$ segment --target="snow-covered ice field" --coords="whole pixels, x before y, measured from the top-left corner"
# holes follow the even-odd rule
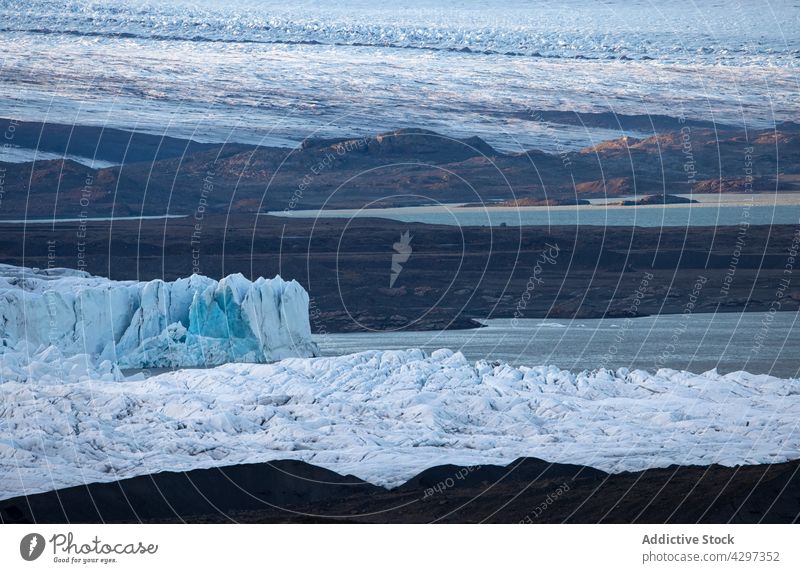
[[[398,485],[423,469],[443,463],[466,464],[507,463],[520,456],[535,456],[554,462],[584,464],[614,472],[680,464],[747,464],[779,462],[800,457],[800,380],[739,373],[722,376],[712,372],[699,375],[664,369],[656,373],[600,370],[576,375],[548,365],[530,368],[481,361],[470,365],[462,355],[444,349],[428,355],[418,350],[365,352],[341,357],[293,358],[270,364],[230,364],[209,369],[182,370],[145,378],[139,375],[122,381],[113,371],[77,367],[64,379],[61,359],[48,355],[33,357],[38,367],[35,378],[0,383],[0,498],[168,470],[175,471],[290,458],[302,460],[386,486]]]
[[[4,44],[0,67],[0,96],[7,106],[6,116],[60,123],[115,127],[210,141],[242,141],[264,145],[295,146],[307,137],[363,136],[403,127],[426,127],[453,136],[479,136],[505,151],[577,149],[626,135],[613,123],[602,126],[550,124],[539,120],[535,110],[679,116],[741,126],[768,126],[797,118],[797,59],[800,52],[796,2],[781,0],[727,3],[720,2],[627,0],[623,2],[512,0],[351,0],[347,2],[252,0],[213,2],[162,0],[119,0],[110,3],[87,0],[0,0]],[[91,106],[86,103],[86,88],[91,85]]]
[[[66,269],[34,270],[0,264],[0,498],[151,473],[284,459],[299,459],[383,485],[395,486],[428,467],[443,464],[505,464],[525,455],[557,462],[583,464],[614,472],[680,464],[747,464],[778,462],[800,457],[800,380],[739,373],[720,375],[713,371],[700,375],[665,369],[655,372],[601,369],[577,374],[551,366],[524,367],[480,360],[472,364],[458,351],[374,350],[336,357],[312,358],[319,351],[310,337],[307,293],[299,284],[279,279],[250,281],[236,274],[219,281],[197,276],[172,282],[113,281]],[[144,372],[125,377],[120,367],[209,365],[224,361],[232,363],[212,368],[183,369],[148,377]]]

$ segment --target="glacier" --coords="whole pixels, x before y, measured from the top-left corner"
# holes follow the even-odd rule
[[[0,264],[0,356],[13,350],[6,361],[20,363],[10,355],[24,352],[29,356],[43,348],[51,348],[65,357],[83,356],[91,364],[111,363],[121,368],[153,368],[210,366],[232,361],[265,362],[296,356],[317,356],[319,351],[311,336],[308,314],[309,296],[299,283],[280,278],[249,280],[239,273],[217,280],[198,275],[170,282],[154,280],[148,282],[111,280],[72,269],[36,269]]]
[[[610,472],[633,471],[676,464],[725,465],[771,463],[800,458],[800,379],[738,373],[598,369],[574,373],[551,366],[513,366],[500,362],[468,362],[462,353],[444,349],[427,354],[419,349],[376,351],[322,358],[309,330],[308,295],[297,282],[232,275],[218,281],[200,275],[169,282],[115,281],[68,269],[33,269],[0,264],[0,499],[94,482],[105,482],[163,471],[177,471],[294,458],[391,488],[430,467],[448,463],[463,465],[506,464],[525,455],[556,462],[588,465]],[[147,368],[181,368],[154,375]]]
[[[123,378],[110,361],[83,368],[81,360],[65,358],[52,346],[17,362],[36,366],[35,376],[5,374],[11,359],[0,363],[0,499],[93,482],[106,482],[145,474],[286,459],[301,460],[391,488],[427,468],[446,463],[463,465],[506,464],[523,455],[557,462],[589,465],[609,472],[632,471],[675,464],[751,464],[779,462],[800,458],[800,381],[742,372],[720,375],[715,370],[701,374],[665,369],[655,372],[599,369],[575,374],[553,366],[517,367],[495,362],[468,362],[461,353],[443,349],[427,354],[420,350],[372,351],[337,357],[291,358],[267,364],[228,364],[212,368],[179,370],[148,376],[144,372]]]

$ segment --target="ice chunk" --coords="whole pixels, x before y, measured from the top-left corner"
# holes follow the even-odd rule
[[[109,360],[124,368],[170,367],[215,365],[231,361],[266,362],[294,356],[307,357],[318,355],[318,350],[311,337],[308,315],[308,295],[298,283],[280,278],[249,280],[239,273],[218,281],[198,275],[172,282],[157,280],[147,282],[114,281],[67,269],[40,270],[0,264],[0,339],[5,347],[14,347],[24,340],[33,348],[53,346],[66,356],[85,354],[96,360]]]

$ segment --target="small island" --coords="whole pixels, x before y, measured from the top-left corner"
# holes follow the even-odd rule
[[[565,206],[588,205],[592,203],[585,199],[580,199],[572,197],[561,197],[557,198],[553,197],[547,198],[521,197],[503,201],[487,203],[472,203],[461,205],[462,208],[471,207],[496,207],[500,208],[529,207],[544,207]]]
[[[677,204],[699,203],[699,201],[689,198],[675,195],[663,194],[646,194],[637,199],[629,199],[607,203],[608,206],[631,206],[654,205]]]

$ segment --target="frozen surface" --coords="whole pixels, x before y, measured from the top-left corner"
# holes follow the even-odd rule
[[[734,6],[678,0],[658,6],[647,0],[627,0],[617,3],[600,3],[587,0],[561,0],[555,3],[538,0],[403,0],[386,4],[369,0],[352,0],[342,5],[316,0],[289,3],[278,0],[230,0],[226,3],[161,0],[150,2],[144,7],[136,0],[123,0],[104,4],[86,0],[1,0],[0,12],[8,21],[5,32],[107,38],[143,39],[196,42],[245,42],[265,45],[282,44],[360,46],[437,51],[560,58],[661,60],[667,62],[749,63],[791,66],[798,51],[798,39],[790,19],[798,13],[792,0],[759,0]]]
[[[69,269],[50,269],[42,270],[0,265],[0,359],[3,363],[3,379],[20,379],[41,360],[30,355],[52,346],[47,358],[61,352],[65,356],[86,355],[86,363],[112,362],[123,368],[207,366],[230,361],[263,362],[294,356],[314,356],[318,351],[311,338],[308,316],[308,295],[298,282],[260,278],[253,282],[236,273],[219,281],[197,275],[171,282],[156,280],[148,282],[114,281]],[[30,379],[37,379],[31,370]]]
[[[768,127],[779,121],[797,119],[797,67],[800,45],[797,1],[720,2],[627,0],[618,3],[583,0],[404,0],[389,2],[354,0],[343,2],[262,0],[182,1],[0,0],[0,94],[5,116],[64,123],[119,127],[214,141],[243,141],[273,145],[293,145],[310,136],[331,137],[370,135],[401,127],[425,127],[454,136],[479,135],[502,150],[579,148],[624,135],[613,121],[604,128],[578,125],[550,125],[537,119],[534,109],[618,114],[664,114],[752,127]],[[86,104],[87,86],[91,86],[91,105]]]
[[[800,380],[736,373],[722,376],[713,371],[700,375],[664,369],[657,372],[596,370],[575,375],[552,367],[517,367],[482,361],[470,365],[461,354],[442,349],[427,355],[419,350],[365,352],[339,357],[285,360],[270,364],[231,364],[211,369],[177,371],[147,378],[141,375],[115,383],[113,366],[83,373],[79,367],[67,377],[57,370],[63,362],[37,357],[38,376],[25,382],[7,378],[0,386],[0,499],[94,481],[106,481],[166,470],[173,471],[290,458],[299,459],[383,485],[396,485],[424,469],[439,464],[507,463],[520,456],[535,456],[556,462],[585,464],[609,471],[636,470],[673,464],[734,464],[778,462],[800,457]]]

